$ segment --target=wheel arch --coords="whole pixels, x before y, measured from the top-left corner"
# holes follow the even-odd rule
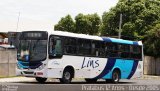
[[[119,71],[120,75],[120,80],[122,76],[122,74],[121,69],[117,67],[113,69],[112,73],[115,71]],[[112,74],[111,75],[112,77]]]
[[[75,70],[73,66],[69,65],[65,67],[63,71],[64,72],[66,70],[70,70],[72,73],[72,78],[74,78],[75,74]]]

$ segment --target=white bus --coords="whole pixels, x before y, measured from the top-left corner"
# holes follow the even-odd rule
[[[20,41],[17,53],[17,65],[16,74],[19,76],[34,77],[37,81],[41,83],[45,82],[49,78],[55,78],[60,79],[60,82],[65,83],[70,83],[72,80],[72,78],[84,78],[88,82],[95,82],[99,79],[104,79],[107,81],[111,81],[115,83],[118,83],[120,79],[125,79],[138,78],[142,77],[143,73],[143,46],[141,41],[132,41],[113,38],[105,37],[94,36],[82,34],[78,34],[66,32],[58,31],[54,31],[50,34],[45,31],[23,31],[20,37]]]

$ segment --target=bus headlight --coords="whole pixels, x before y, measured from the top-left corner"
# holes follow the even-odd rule
[[[18,63],[17,64],[17,69],[22,69]]]
[[[46,65],[47,64],[43,64],[36,69],[38,70],[42,70]]]
[[[138,69],[141,69],[142,68],[140,63],[139,65],[138,63]]]

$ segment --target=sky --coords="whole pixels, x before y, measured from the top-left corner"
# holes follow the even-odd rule
[[[0,32],[17,31],[22,31],[35,30],[50,31],[54,30],[54,25],[57,24],[60,19],[68,14],[70,14],[72,17],[74,19],[76,15],[80,13],[87,14],[91,14],[96,13],[100,16],[102,16],[103,12],[108,12],[110,8],[115,6],[117,4],[118,0],[0,0]],[[18,16],[19,18],[19,23],[18,20]],[[18,28],[17,26],[18,23]]]

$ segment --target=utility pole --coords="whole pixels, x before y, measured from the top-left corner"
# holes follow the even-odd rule
[[[121,36],[122,28],[121,30],[122,20],[122,14],[120,14],[120,18],[119,25],[119,32],[118,30],[119,34],[118,32],[118,37],[120,40]]]
[[[18,12],[18,18],[17,22],[16,31],[17,32],[19,25],[19,24],[20,12]]]

